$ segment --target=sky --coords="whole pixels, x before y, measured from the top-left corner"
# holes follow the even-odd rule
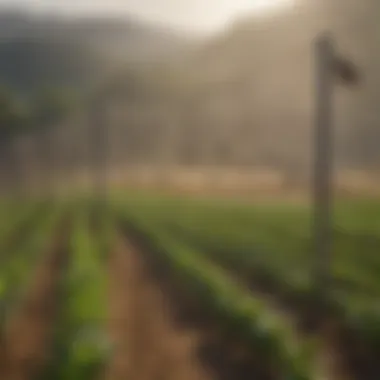
[[[123,13],[127,15],[131,14],[145,20],[165,24],[172,27],[190,31],[205,32],[213,32],[222,29],[231,21],[240,15],[250,12],[258,14],[279,9],[292,3],[295,0],[0,0],[0,5],[19,5],[27,7],[37,11],[55,10],[59,9],[69,13],[78,12],[115,13],[119,15]]]

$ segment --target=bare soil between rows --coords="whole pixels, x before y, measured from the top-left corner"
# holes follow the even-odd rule
[[[279,378],[276,368],[265,359],[258,346],[253,350],[241,338],[226,330],[222,320],[213,315],[199,303],[198,295],[184,286],[179,274],[172,272],[158,260],[159,255],[149,251],[142,241],[128,233],[128,240],[122,238],[110,261],[110,332],[115,348],[115,354],[106,374],[106,380],[132,379],[141,380],[171,379],[175,380],[188,379],[243,380],[247,379],[272,380]]]
[[[200,337],[198,331],[178,327],[174,320],[167,297],[152,276],[140,252],[126,239],[120,238],[115,249],[110,255],[109,264],[109,310],[110,314],[109,323],[109,332],[115,349],[113,358],[106,371],[105,379],[110,380],[130,379],[135,380],[156,380],[161,379],[172,380],[213,379],[214,377],[197,360],[195,347]]]
[[[13,311],[5,328],[1,351],[3,355],[0,368],[0,378],[8,380],[24,380],[36,378],[48,360],[49,349],[54,329],[54,323],[56,319],[58,310],[61,280],[67,260],[67,249],[66,245],[68,225],[63,225],[58,231],[47,248],[46,252],[41,255],[42,259],[37,268],[36,272],[32,275],[31,282],[24,297],[17,308]]]

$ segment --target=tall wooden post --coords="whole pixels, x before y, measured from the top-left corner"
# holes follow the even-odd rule
[[[107,203],[107,194],[108,190],[107,186],[108,182],[108,162],[107,158],[108,152],[107,124],[107,109],[106,98],[98,95],[92,104],[91,115],[91,119],[92,123],[90,133],[90,141],[92,141],[93,171],[94,175],[95,213],[96,222],[100,225],[102,216],[106,209]]]
[[[316,285],[319,295],[324,298],[328,291],[328,286],[330,279],[331,248],[332,238],[332,178],[333,156],[333,108],[334,60],[334,49],[332,36],[328,33],[324,33],[317,39],[315,47],[316,71],[316,97],[315,132],[314,183],[314,223],[315,255]]]

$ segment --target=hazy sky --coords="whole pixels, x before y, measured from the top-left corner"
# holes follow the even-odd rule
[[[111,12],[133,14],[151,21],[156,21],[189,30],[208,31],[214,31],[221,28],[232,19],[239,15],[248,11],[252,12],[273,9],[280,5],[288,4],[295,0],[0,0],[0,4],[14,5],[19,4],[25,5],[36,10],[56,9],[60,8],[70,12],[74,11]]]

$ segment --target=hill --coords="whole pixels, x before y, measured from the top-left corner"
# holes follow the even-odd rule
[[[358,66],[364,79],[360,86],[352,91],[337,87],[336,96],[337,159],[339,166],[348,166],[377,168],[380,163],[380,155],[375,143],[380,137],[380,112],[377,106],[380,83],[380,56],[377,45],[380,28],[375,16],[379,14],[379,3],[373,0],[353,1],[332,0],[328,1],[305,0],[296,8],[266,17],[252,15],[236,21],[228,30],[205,43],[187,63],[178,68],[177,79],[170,79],[177,84],[181,82],[181,91],[187,91],[187,97],[192,99],[185,107],[192,116],[197,119],[197,128],[188,134],[199,137],[194,145],[199,150],[207,151],[214,162],[223,161],[239,164],[256,163],[272,166],[290,168],[296,171],[310,171],[313,146],[312,142],[315,88],[314,41],[318,33],[327,29],[333,32],[339,53],[353,60]]]
[[[9,86],[23,92],[28,92],[40,86],[49,85],[62,85],[77,86],[87,85],[98,78],[109,68],[127,63],[155,62],[173,58],[177,54],[181,53],[186,46],[190,42],[188,38],[177,35],[173,32],[164,28],[147,25],[131,19],[96,18],[90,17],[74,18],[62,17],[58,15],[34,15],[30,13],[18,11],[1,11],[0,16],[0,84]]]

